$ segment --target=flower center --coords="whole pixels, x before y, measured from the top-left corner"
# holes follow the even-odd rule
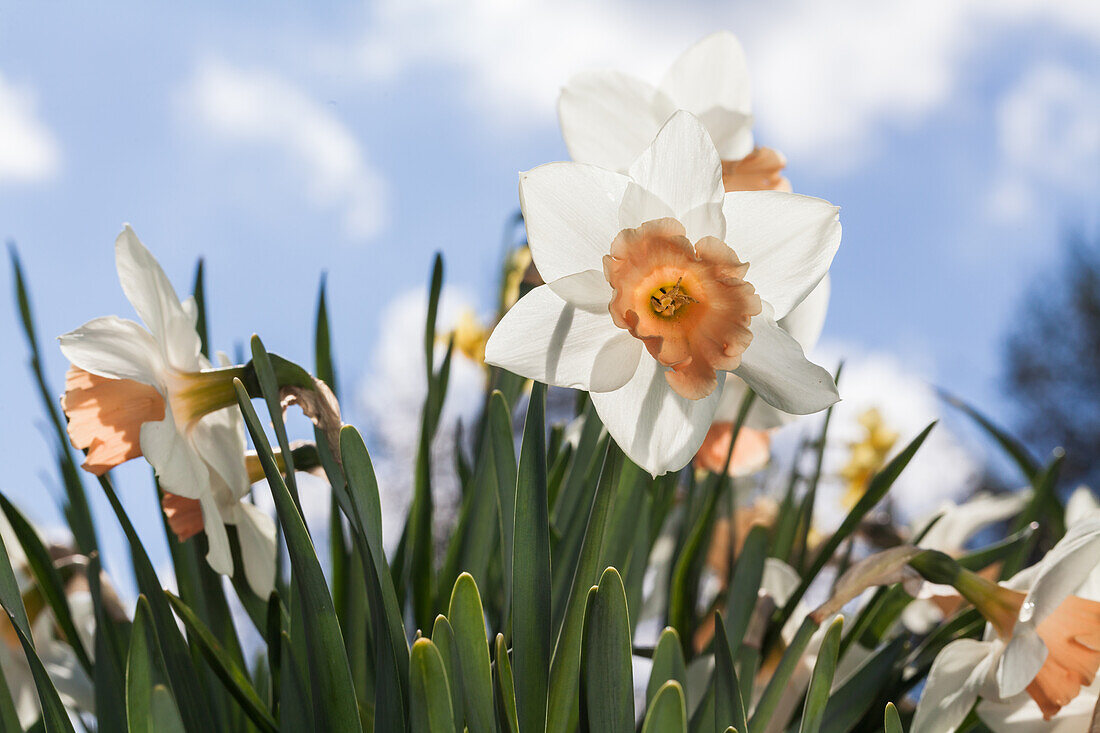
[[[762,312],[762,304],[752,285],[744,280],[749,264],[740,262],[732,249],[715,237],[705,237],[692,245],[681,222],[671,218],[647,221],[635,229],[623,229],[611,244],[611,254],[604,256],[604,273],[614,292],[609,308],[613,322],[643,342],[652,357],[666,369],[666,381],[679,394],[688,399],[703,399],[717,387],[717,372],[736,369],[753,336],[749,328],[752,317]]]
[[[657,314],[666,317],[674,316],[678,309],[690,303],[699,302],[685,293],[682,287],[683,276],[676,280],[675,284],[662,286],[656,289],[651,296],[651,306]]]

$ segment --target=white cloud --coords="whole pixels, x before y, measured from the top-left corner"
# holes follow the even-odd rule
[[[999,100],[996,112],[997,142],[1002,162],[1002,169],[988,201],[990,213],[1003,223],[1018,223],[1028,218],[1042,199],[1044,191],[1054,188],[1063,196],[1075,191],[1091,199],[1100,188],[1100,91],[1094,81],[1064,65],[1045,64],[1032,69]]]
[[[60,165],[60,151],[52,132],[38,119],[34,97],[28,90],[14,86],[0,74],[0,184],[12,182],[36,182],[48,179],[56,173]]]
[[[768,135],[764,142],[781,148],[790,156],[834,170],[842,171],[873,149],[884,129],[914,125],[949,102],[973,52],[997,30],[1046,26],[1100,41],[1100,11],[1094,0],[929,0],[919,3],[846,0],[824,3],[809,0],[785,0],[717,12],[713,3],[629,3],[619,0],[597,4],[578,0],[380,0],[373,5],[359,59],[367,73],[380,78],[393,78],[413,66],[434,65],[457,70],[465,97],[493,123],[518,124],[552,120],[557,91],[573,72],[592,67],[616,67],[656,82],[668,64],[693,41],[723,26],[737,32],[746,46],[754,82],[756,113]]]
[[[210,63],[201,68],[186,90],[184,98],[189,113],[194,116],[207,132],[227,142],[260,144],[275,149],[301,169],[309,198],[318,206],[336,208],[342,212],[345,231],[350,238],[367,239],[378,233],[385,224],[385,184],[380,175],[368,162],[364,150],[354,134],[333,111],[284,79],[266,72],[243,70],[219,63]]]

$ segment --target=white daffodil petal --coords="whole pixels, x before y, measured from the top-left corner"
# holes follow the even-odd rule
[[[770,557],[765,559],[764,571],[761,577],[760,588],[772,597],[778,607],[782,609],[801,583],[801,577],[791,566],[779,559]]]
[[[721,161],[708,133],[698,119],[688,112],[682,110],[675,113],[661,129],[654,141],[630,166],[628,174],[635,182],[666,203],[678,218],[705,204],[723,202]]]
[[[274,588],[276,572],[276,529],[273,519],[251,503],[241,501],[236,510],[237,518],[236,525],[240,539],[241,557],[247,582],[254,593],[262,599],[267,599]]]
[[[226,408],[204,416],[191,431],[190,435],[196,449],[210,468],[224,483],[230,494],[226,499],[238,500],[247,495],[250,487],[244,460],[245,444],[243,429],[243,419],[238,408],[234,406]]]
[[[725,193],[726,242],[743,262],[750,263],[746,279],[755,286],[761,297],[773,306],[776,318],[782,318],[806,298],[826,274],[840,244],[841,228],[838,218],[838,208],[821,199],[778,191],[739,191]]]
[[[1004,520],[1019,513],[1030,499],[1031,492],[1027,489],[1012,493],[996,495],[985,492],[979,493],[959,506],[949,503],[937,513],[940,517],[924,535],[919,544],[922,548],[941,550],[950,554],[955,553],[965,547],[967,542],[977,531],[990,524]],[[922,528],[927,525],[929,520],[922,522]]]
[[[588,270],[547,283],[548,287],[557,295],[571,305],[597,313],[607,314],[608,310],[608,305],[613,295],[613,290],[607,281],[602,271]]]
[[[929,632],[945,619],[941,609],[933,602],[929,600],[917,599],[906,605],[900,617],[903,625],[909,630],[918,634],[925,634]]]
[[[207,562],[217,573],[228,576],[233,576],[233,562],[228,537],[218,504],[211,492],[205,492],[199,499],[203,515],[204,530],[208,543]]]
[[[699,119],[707,129],[722,159],[730,161],[740,160],[752,153],[754,146],[753,126],[755,118],[750,114],[730,110],[724,107],[715,107],[697,114]]]
[[[952,733],[964,719],[977,698],[982,681],[975,674],[976,669],[989,653],[989,644],[969,639],[954,641],[945,647],[936,658],[930,670],[909,733]]]
[[[840,399],[832,377],[827,371],[807,360],[798,343],[768,316],[766,303],[765,312],[752,318],[750,329],[753,335],[752,341],[742,356],[742,363],[735,372],[766,402],[779,410],[798,415],[815,413],[828,407]]]
[[[712,394],[700,400],[689,400],[673,392],[664,375],[664,369],[647,352],[641,356],[633,376],[621,389],[590,395],[599,416],[615,441],[634,462],[655,476],[681,468],[688,463],[700,447],[712,421],[722,390],[722,380]]]
[[[596,313],[570,304],[557,295],[550,286],[544,285],[536,288],[522,298],[508,311],[492,333],[486,345],[486,362],[538,381],[557,386],[575,388],[596,392],[616,390],[631,379],[638,364],[642,348],[641,342],[613,324],[608,312]]]
[[[625,171],[639,154],[650,144],[664,122],[677,109],[667,96],[650,85],[630,75],[613,71],[593,71],[579,74],[571,78],[560,94],[558,109],[563,138],[573,161],[593,164],[610,170]]]
[[[198,317],[198,306],[194,296],[189,296],[180,303],[182,308],[189,318],[193,327],[197,327]]]
[[[1092,491],[1088,486],[1081,486],[1074,490],[1066,503],[1065,512],[1065,521],[1068,526],[1073,526],[1082,522],[1100,517],[1100,505]]]
[[[127,298],[163,349],[170,365],[180,370],[194,370],[201,350],[201,343],[195,328],[195,322],[182,305],[174,289],[157,261],[139,240],[128,224],[116,239],[116,265],[121,286]]]
[[[747,113],[751,112],[751,93],[749,76],[744,51],[736,36],[725,30],[709,35],[692,46],[679,57],[668,70],[659,87],[681,108],[692,111],[698,114],[714,107],[723,107],[729,110]]]
[[[783,318],[778,321],[779,326],[789,333],[802,347],[805,353],[810,353],[816,345],[824,327],[830,299],[831,283],[827,273],[813,290]]]
[[[619,225],[619,206],[629,181],[627,176],[587,164],[560,162],[546,164],[521,174],[519,187],[521,204],[533,261],[544,281],[548,282],[586,270],[603,270],[602,257],[609,253],[612,242],[621,229]]]
[[[687,238],[694,244],[704,237],[713,237],[724,242],[726,232],[724,215],[722,205],[717,202],[709,202],[680,215],[679,220],[684,226]]]
[[[143,455],[152,466],[164,490],[186,498],[199,499],[210,493],[210,469],[175,425],[170,406],[166,404],[164,420],[157,422],[146,422],[141,425],[139,440]]]
[[[637,228],[644,222],[663,218],[676,218],[672,208],[656,195],[636,182],[631,181],[627,186],[620,204],[618,218],[620,229]]]
[[[1100,519],[1093,519],[1072,526],[1040,562],[1038,572],[1030,587],[1026,601],[1021,611],[1020,622],[1037,626],[1058,607],[1067,596],[1072,594],[1081,586],[1096,567],[1096,559],[1100,554]]]
[[[1007,698],[1023,692],[1039,672],[1048,656],[1048,650],[1034,627],[1029,624],[1018,623],[1000,659],[997,669],[996,680],[1000,697]]]
[[[744,426],[751,429],[764,431],[779,428],[795,420],[798,416],[787,413],[772,406],[762,399],[757,398],[752,402],[745,420]],[[739,411],[741,403],[749,388],[743,379],[732,373],[725,373],[725,385],[722,398],[715,415],[715,422],[734,422]]]
[[[159,348],[152,335],[136,322],[112,316],[107,316],[91,320],[75,330],[58,337],[60,348],[65,357],[76,367],[105,378],[128,379],[159,387],[159,374],[163,372],[164,367]]]

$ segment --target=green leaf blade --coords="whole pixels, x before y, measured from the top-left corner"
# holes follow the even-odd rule
[[[515,514],[515,536],[524,540],[514,544],[512,574],[513,598],[513,654],[516,683],[516,705],[521,730],[536,733],[545,729],[549,667],[551,652],[550,546],[547,489],[545,426],[545,385],[535,383],[532,389],[522,443],[517,484]]]

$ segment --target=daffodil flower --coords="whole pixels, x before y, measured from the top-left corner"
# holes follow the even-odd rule
[[[694,113],[709,133],[722,159],[722,181],[725,191],[762,190],[791,191],[790,183],[781,173],[787,162],[782,154],[769,148],[754,148],[749,74],[742,45],[732,33],[722,31],[706,36],[681,55],[672,65],[657,88],[630,75],[613,71],[588,71],[573,77],[563,90],[559,100],[559,115],[566,144],[573,160],[625,172],[675,110],[683,109]],[[795,418],[758,400],[754,404],[742,428],[728,469],[732,476],[747,475],[763,468],[770,457],[771,431]],[[733,419],[748,387],[738,377],[729,375],[714,425],[695,460],[698,467],[721,472],[728,451]],[[809,297],[778,323],[809,353],[819,338],[829,300],[829,284],[827,276]]]
[[[822,410],[839,398],[829,373],[807,360],[798,342],[776,324],[814,289],[826,273],[841,241],[836,208],[820,199],[779,192],[723,192],[720,157],[705,128],[691,113],[680,111],[673,116],[625,175],[590,165],[568,162],[547,164],[521,175],[520,196],[534,262],[546,283],[527,294],[500,321],[486,345],[486,362],[548,384],[587,390],[607,430],[631,459],[654,475],[684,467],[703,442],[721,398],[725,372],[735,372],[765,401],[786,412],[806,414]]]
[[[931,668],[912,726],[913,733],[939,733],[956,730],[978,698],[998,706],[1037,707],[1044,721],[1058,721],[1061,710],[1094,684],[1100,660],[1100,572],[1095,561],[1100,554],[1100,517],[1073,526],[1039,563],[999,585],[963,570],[953,584],[988,620],[983,640],[963,639],[951,643],[940,652]],[[1034,725],[1018,728],[1026,731],[1052,730],[1053,725],[1035,720]],[[979,716],[986,708],[979,704]]]
[[[182,303],[156,260],[127,225],[115,242],[116,264],[122,289],[144,324],[111,316],[98,318],[60,337],[60,348],[71,364],[62,405],[69,420],[68,432],[74,446],[88,451],[83,467],[98,476],[122,462],[142,456],[151,464],[166,495],[164,502],[169,522],[183,540],[204,530],[210,547],[206,559],[219,574],[232,575],[233,565],[225,524],[238,526],[246,575],[253,591],[265,598],[274,585],[275,535],[273,519],[243,500],[248,494],[243,420],[237,407],[233,379],[242,375],[243,367],[214,368],[202,354],[193,301]]]
[[[743,49],[735,36],[728,32],[715,32],[695,44],[674,61],[658,87],[624,73],[613,71],[589,71],[574,76],[563,89],[559,101],[559,115],[564,139],[573,161],[590,163],[625,173],[675,111],[686,110],[696,115],[709,133],[720,155],[724,190],[790,190],[790,183],[781,173],[787,162],[780,152],[767,148],[754,148],[749,77]]]

